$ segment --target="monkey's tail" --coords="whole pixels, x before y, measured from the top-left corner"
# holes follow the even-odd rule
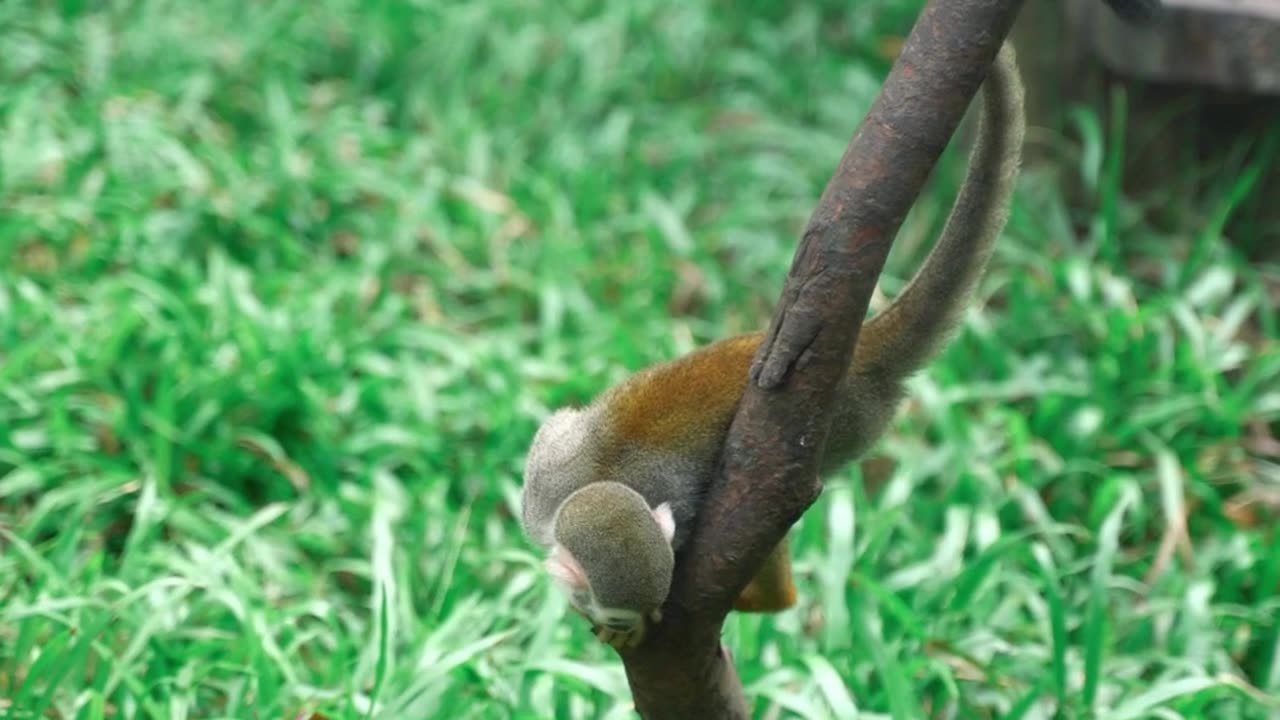
[[[865,322],[855,351],[852,371],[900,377],[920,369],[941,349],[958,322],[986,266],[996,240],[1006,222],[1020,164],[1025,127],[1024,92],[1012,46],[1006,42],[998,54],[982,89],[982,107],[977,140],[970,157],[966,176],[939,239],[912,280],[887,308]]]

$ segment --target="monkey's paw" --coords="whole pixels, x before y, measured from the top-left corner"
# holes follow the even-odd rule
[[[650,623],[656,624],[663,618],[660,609],[654,609],[647,618],[641,617],[635,624],[625,628],[602,626],[593,626],[593,632],[599,640],[618,650],[637,647],[642,643],[646,635]]]

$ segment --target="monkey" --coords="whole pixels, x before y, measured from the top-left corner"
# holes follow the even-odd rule
[[[528,538],[549,552],[545,565],[552,577],[567,592],[571,608],[590,619],[597,638],[621,650],[642,643],[648,622],[658,622],[672,579],[675,553],[687,540],[748,378],[748,369],[764,335],[758,332],[719,340],[682,357],[636,372],[583,407],[564,407],[550,414],[536,431],[525,460],[520,517]],[[844,379],[839,384],[820,473],[828,475],[861,455],[885,431],[905,393],[904,381],[931,360],[947,343],[983,273],[998,236],[1005,226],[1020,165],[1025,123],[1022,86],[1012,45],[1004,44],[982,86],[979,128],[964,180],[937,242],[905,289],[883,310],[865,321]],[[734,609],[749,612],[779,612],[797,601],[784,538],[736,601]]]

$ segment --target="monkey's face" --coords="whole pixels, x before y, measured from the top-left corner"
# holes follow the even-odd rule
[[[598,639],[620,650],[626,647],[634,647],[643,640],[646,630],[646,618],[658,622],[662,616],[660,609],[656,607],[643,614],[632,609],[607,607],[600,604],[583,569],[564,547],[557,544],[547,562],[548,567],[568,594],[572,608],[591,622],[593,633]]]
[[[546,567],[559,586],[564,590],[573,609],[591,621],[595,626],[621,632],[631,631],[640,623],[644,615],[640,611],[624,608],[607,607],[600,603],[593,590],[586,571],[574,556],[562,545],[556,544],[546,562]]]

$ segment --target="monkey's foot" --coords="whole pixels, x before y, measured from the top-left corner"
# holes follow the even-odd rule
[[[618,650],[638,646],[643,640],[646,628],[643,623],[639,623],[631,628],[623,630],[604,627],[595,628],[594,634],[601,641]]]
[[[661,609],[655,609],[649,614],[647,619],[643,617],[633,626],[623,629],[599,626],[593,627],[593,633],[599,640],[618,650],[637,647],[642,643],[647,633],[649,623],[657,624],[662,618]]]

